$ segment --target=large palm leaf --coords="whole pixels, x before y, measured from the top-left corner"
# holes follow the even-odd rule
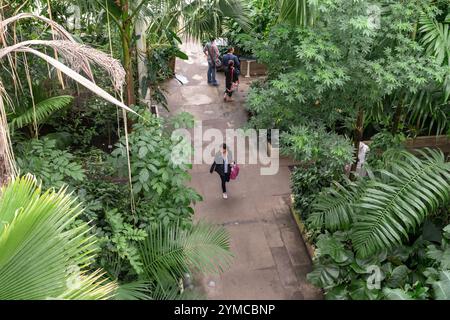
[[[163,288],[167,282],[180,280],[185,273],[192,269],[207,273],[220,271],[227,267],[231,262],[232,256],[230,252],[229,236],[224,228],[203,223],[200,223],[187,229],[183,229],[179,227],[169,227],[161,225],[155,230],[149,231],[149,235],[145,242],[141,245],[139,250],[143,264],[144,276],[150,280],[156,280]]]
[[[357,219],[354,225],[352,236],[352,241],[358,255],[366,257],[380,250],[398,245],[408,238],[408,234],[422,223],[425,217],[449,201],[450,191],[450,164],[445,162],[445,157],[441,152],[428,150],[428,152],[421,152],[421,159],[407,152],[402,153],[403,159],[393,162],[390,169],[380,171],[381,178],[371,180],[364,196],[358,205],[359,209]]]
[[[422,34],[421,42],[426,46],[427,53],[434,56],[438,64],[447,66],[449,70],[444,84],[445,96],[446,101],[450,96],[450,14],[443,23],[439,22],[425,14],[422,14],[420,21],[420,31]]]
[[[316,14],[317,0],[276,0],[279,5],[279,20],[282,22],[289,22],[295,25],[304,27],[312,25],[314,22]]]
[[[87,235],[90,227],[85,223],[74,225],[75,221],[81,212],[80,208],[74,204],[74,200],[66,194],[64,189],[57,192],[52,190],[43,193],[32,176],[27,176],[12,181],[0,191],[0,299],[104,299],[112,297],[116,289],[116,285],[104,279],[102,271],[88,272],[88,267],[95,254],[94,239]]]

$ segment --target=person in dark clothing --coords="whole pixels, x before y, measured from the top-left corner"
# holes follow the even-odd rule
[[[218,151],[215,156],[214,162],[210,169],[211,175],[214,171],[219,174],[221,181],[221,185],[224,199],[228,199],[226,187],[226,183],[230,181],[230,177],[232,166],[232,155],[230,150],[228,150],[227,145],[223,143],[222,150]]]
[[[233,101],[232,98],[233,92],[239,81],[238,74],[238,73],[235,68],[233,60],[229,60],[227,68],[225,70],[226,85],[226,89],[224,95],[224,101],[227,102]]]
[[[232,47],[228,48],[227,53],[222,58],[222,62],[225,69],[228,65],[229,60],[233,60],[234,61],[234,65],[239,76],[240,70],[240,62],[238,57],[234,55],[234,49],[235,48]]]

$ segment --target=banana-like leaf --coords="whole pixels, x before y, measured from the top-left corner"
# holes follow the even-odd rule
[[[435,297],[436,300],[450,300],[450,271],[441,271],[440,276],[440,280],[435,282],[432,284]]]

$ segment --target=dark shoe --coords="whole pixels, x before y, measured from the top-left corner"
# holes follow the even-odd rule
[[[216,87],[219,86],[219,83],[213,83],[212,85]]]

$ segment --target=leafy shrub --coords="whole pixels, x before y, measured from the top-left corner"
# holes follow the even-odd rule
[[[66,150],[62,150],[58,149],[56,140],[44,138],[39,140],[35,139],[24,142],[17,146],[17,164],[23,174],[31,173],[41,180],[44,188],[49,188],[53,187],[60,188],[64,185],[73,185],[85,179],[85,173],[82,167],[76,160],[74,155]]]
[[[344,173],[345,166],[353,162],[353,148],[350,141],[342,136],[332,133],[327,132],[322,126],[311,125],[309,126],[301,126],[292,128],[291,132],[282,134],[281,139],[282,153],[291,156],[301,164],[296,166],[292,175],[292,192],[294,197],[296,210],[297,208],[303,218],[307,218],[311,210],[311,204],[322,189],[331,185],[332,181],[341,181]]]
[[[141,223],[149,224],[162,222],[166,225],[170,223],[181,223],[181,225],[189,224],[193,214],[192,203],[202,200],[200,196],[195,190],[184,185],[190,178],[188,171],[192,165],[174,163],[171,158],[173,148],[179,141],[173,142],[163,128],[161,121],[149,112],[145,110],[140,112],[143,118],[138,118],[133,126],[133,130],[129,137],[131,167],[133,192],[136,198],[136,205],[138,218]],[[122,177],[128,177],[128,167],[126,153],[125,138],[121,138],[112,154],[114,163]]]
[[[421,159],[405,151],[398,153],[396,159],[385,168],[372,172],[370,176],[354,182],[348,181],[345,185],[337,184],[332,188],[326,189],[316,198],[308,223],[310,229],[322,232],[316,244],[318,248],[314,271],[308,277],[312,283],[325,289],[327,297],[331,299],[439,299],[450,297],[449,267],[447,254],[449,254],[450,226],[443,228],[442,223],[448,223],[448,216],[435,216],[448,210],[448,205],[450,198],[450,165],[446,163],[443,153],[429,150],[421,153]],[[370,281],[374,280],[373,270],[378,270],[376,275],[379,286],[375,288],[370,286]]]
[[[404,149],[404,145],[403,144],[406,140],[405,135],[401,133],[394,135],[390,132],[386,131],[381,131],[383,132],[378,133],[372,138],[372,142],[370,146],[370,151],[368,155],[367,161],[368,165],[372,168],[382,168],[386,166],[386,162],[383,160],[388,160],[387,152],[392,151],[396,151]]]
[[[437,244],[427,240],[421,235],[410,245],[404,245],[388,251],[384,250],[368,258],[362,259],[355,257],[349,242],[350,238],[348,232],[337,232],[333,234],[322,234],[318,239],[314,271],[307,275],[309,281],[315,285],[325,289],[327,299],[377,300],[377,299],[410,300],[441,299],[446,300],[450,299],[450,266],[448,258],[450,254],[450,224],[443,229],[442,237]]]

